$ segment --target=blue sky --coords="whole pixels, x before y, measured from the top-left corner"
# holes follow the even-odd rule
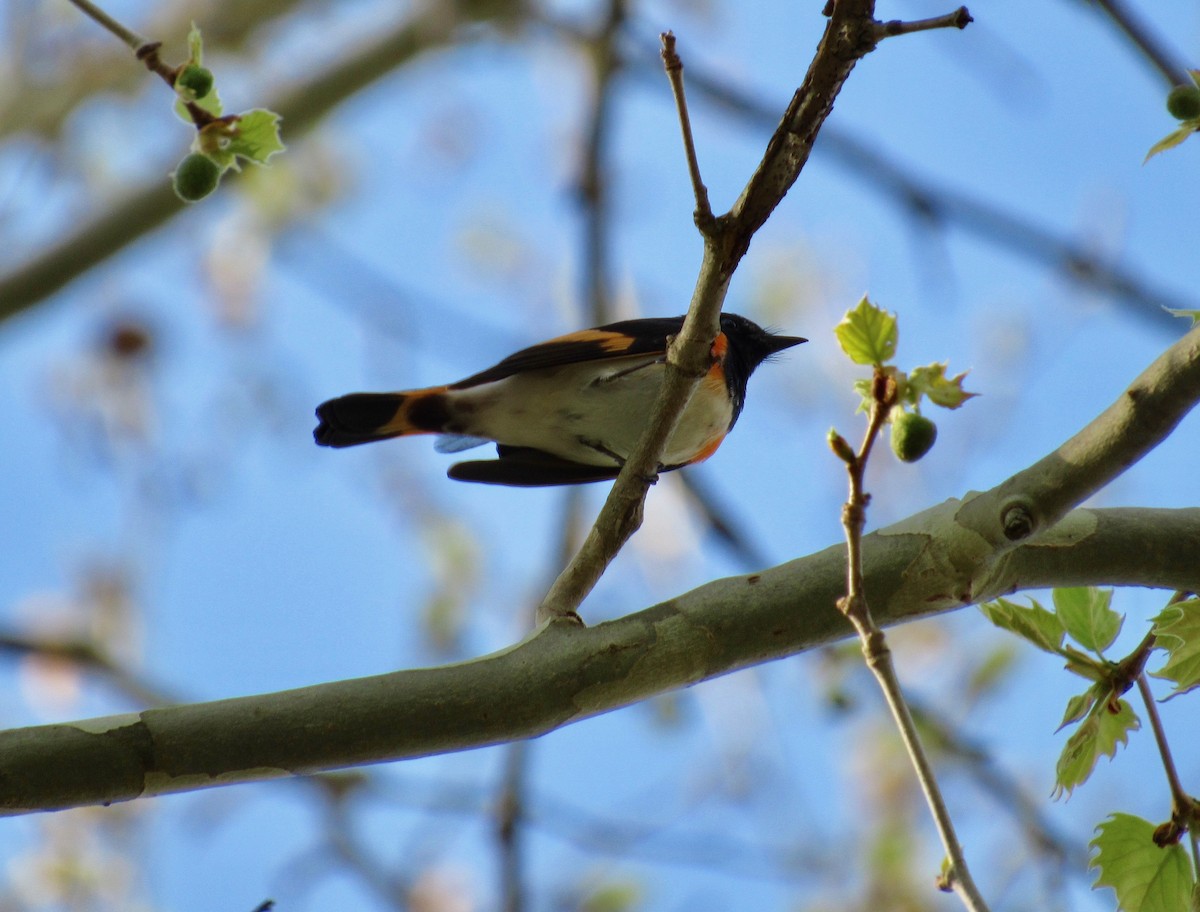
[[[462,378],[523,346],[582,325],[580,213],[573,190],[587,82],[578,57],[550,27],[533,27],[516,42],[489,37],[398,71],[338,108],[322,129],[295,141],[274,171],[221,192],[0,329],[0,398],[6,417],[0,496],[9,519],[0,558],[0,602],[8,629],[103,628],[144,677],[188,701],[267,691],[480,655],[518,640],[553,568],[564,494],[462,485],[443,476],[450,459],[419,438],[337,453],[311,445],[313,406],[348,390],[407,388]],[[849,172],[819,142],[808,169],[754,243],[731,288],[727,308],[812,340],[756,373],[738,429],[699,473],[773,564],[837,542],[844,480],[822,441],[830,425],[857,436],[851,369],[839,356],[830,330],[864,292],[900,316],[902,366],[948,359],[982,397],[939,419],[939,445],[916,467],[880,458],[870,474],[872,527],[1000,480],[1046,453],[1102,410],[1184,327],[1144,316],[957,228],[917,222]],[[888,40],[856,68],[828,121],[924,180],[1004,206],[1196,303],[1197,147],[1192,142],[1143,166],[1144,151],[1171,128],[1162,82],[1087,4],[1013,2],[973,4],[971,28]],[[648,908],[808,908],[843,895],[819,852],[804,857],[817,874],[798,883],[739,872],[735,860],[652,863],[699,834],[845,853],[877,720],[862,682],[850,683],[866,708],[848,721],[829,711],[817,655],[759,668],[554,733],[532,745],[530,883],[540,909],[566,891],[606,879],[637,881]],[[141,870],[130,889],[162,909],[249,909],[269,895],[288,908],[382,908],[359,876],[321,873],[323,821],[308,786],[277,782],[168,798],[127,809],[139,823],[117,850]],[[28,138],[0,144],[0,272],[125,188],[170,171],[189,139],[150,78],[135,97],[102,98],[71,117],[57,158]],[[629,74],[621,80],[611,136],[612,258],[617,315],[675,315],[686,309],[700,257],[687,177],[665,79]],[[495,749],[373,769],[379,785],[355,810],[365,843],[384,861],[463,888],[482,909],[495,907],[495,852],[487,818],[443,808],[492,801],[503,753]],[[1050,792],[1061,707],[1074,686],[1051,661],[1028,654],[995,700],[977,710],[958,705],[956,687],[995,640],[975,611],[897,632],[902,677],[928,700],[946,709],[1040,797]],[[627,46],[635,58],[672,27],[686,68],[711,72],[783,110],[824,27],[816,6],[652,4],[637,9]],[[650,493],[647,523],[582,608],[587,621],[613,617],[746,567],[709,536],[671,479]],[[402,13],[381,2],[306,11],[243,57],[211,57],[231,109],[262,104],[271,84],[343,48],[334,37],[379,31]],[[1081,843],[1110,809],[1166,817],[1147,732],[1068,803],[1047,804],[1046,813]],[[699,158],[715,209],[727,209],[751,172],[770,133],[720,111],[695,92],[691,101]],[[8,662],[5,726],[112,713],[134,705],[91,678],[77,684]],[[1187,506],[1197,503],[1194,418],[1097,499],[1099,505]],[[153,358],[146,373],[114,378],[94,356],[106,325],[132,316],[153,330]],[[666,829],[664,834],[605,854],[579,849],[561,834],[587,814]],[[951,774],[969,849],[994,850],[1012,831],[992,832],[997,809]],[[1200,21],[1195,3],[1159,2],[1139,10],[1193,64]],[[123,572],[132,604],[101,615],[77,606],[83,582],[96,567]],[[422,611],[445,592],[461,599],[462,630],[455,650],[432,649]],[[14,878],[56,817],[0,824],[0,846]],[[1198,752],[1184,705],[1166,705],[1186,781],[1195,777]],[[36,20],[48,45],[106,38],[67,15]],[[1164,596],[1121,593],[1132,646]],[[918,2],[880,6],[881,17],[937,15],[944,7]],[[102,431],[115,416],[145,415],[146,435]],[[1109,908],[1108,897],[1090,900],[1079,879],[1065,906]],[[920,853],[932,873],[939,857],[919,814]],[[600,506],[603,485],[582,492],[584,517]],[[982,878],[1002,899],[1006,873],[993,867]],[[115,10],[139,24],[149,7],[128,2]],[[563,4],[563,14],[591,19],[590,6]],[[1028,870],[1013,890],[1035,890]]]

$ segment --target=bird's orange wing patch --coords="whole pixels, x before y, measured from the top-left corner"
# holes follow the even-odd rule
[[[546,369],[572,364],[638,355],[666,353],[666,332],[637,333],[611,329],[597,328],[579,331],[558,337],[517,352],[490,368],[451,385],[451,389],[462,389],[500,380],[521,372]]]

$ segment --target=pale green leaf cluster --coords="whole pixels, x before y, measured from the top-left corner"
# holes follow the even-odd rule
[[[243,161],[266,165],[272,155],[285,149],[280,137],[280,116],[275,112],[263,109],[255,109],[234,115],[224,115],[222,102],[214,86],[200,98],[177,78],[175,110],[178,116],[190,124],[197,123],[198,118],[193,118],[189,105],[199,108],[214,118],[212,122],[200,124],[192,144],[192,154],[205,156],[218,167],[217,180],[227,170],[240,170]],[[180,69],[181,74],[189,67],[200,67],[203,57],[203,41],[199,30],[194,23],[188,37],[189,59]],[[177,194],[187,201],[193,201],[201,196],[180,192],[178,170],[174,174]]]
[[[1143,668],[1149,644],[1168,653],[1166,663],[1152,675],[1175,683],[1172,697],[1200,686],[1200,599],[1191,598],[1171,604],[1152,620],[1152,634],[1134,654],[1120,663],[1104,657],[1121,631],[1125,617],[1111,608],[1112,592],[1091,588],[1066,588],[1053,591],[1053,611],[1032,600],[1028,607],[1002,599],[979,606],[988,619],[1046,652],[1065,658],[1068,670],[1093,682],[1086,691],[1069,699],[1060,728],[1076,725],[1056,764],[1055,798],[1066,795],[1089,778],[1101,756],[1113,757],[1140,723],[1131,706],[1120,697]],[[1179,822],[1159,827],[1138,817],[1116,813],[1098,827],[1091,866],[1100,871],[1094,886],[1113,888],[1122,912],[1178,912],[1199,909],[1196,873],[1187,852],[1178,844]]]
[[[1056,767],[1055,796],[1068,794],[1089,777],[1101,756],[1112,757],[1119,745],[1127,743],[1128,733],[1139,728],[1140,722],[1130,706],[1120,698],[1120,689],[1128,684],[1115,679],[1119,666],[1104,657],[1104,651],[1113,644],[1123,625],[1124,617],[1111,608],[1112,592],[1093,588],[1064,588],[1053,591],[1053,612],[1033,600],[1027,607],[1004,599],[981,605],[981,610],[992,623],[1021,637],[1043,651],[1062,657],[1068,670],[1092,682],[1087,691],[1070,698],[1059,729],[1079,723],[1064,747]]]
[[[1115,813],[1097,827],[1097,835],[1089,845],[1094,851],[1090,864],[1099,871],[1094,888],[1109,887],[1114,890],[1119,908],[1124,912],[1182,912],[1191,908],[1195,884],[1195,876],[1186,852],[1178,843],[1160,848],[1154,841],[1154,824],[1132,815]]]
[[[896,315],[876,306],[865,295],[856,306],[847,312],[834,331],[842,351],[856,364],[871,366],[891,379],[896,385],[896,403],[887,417],[893,426],[892,451],[904,461],[915,461],[923,456],[936,440],[937,430],[933,422],[920,415],[920,402],[925,398],[935,405],[955,410],[974,395],[963,388],[966,373],[948,376],[948,363],[936,363],[916,368],[907,373],[888,363],[895,356],[898,345],[898,323]],[[854,388],[861,398],[859,411],[869,412],[874,405],[874,382],[872,378],[855,381]]]

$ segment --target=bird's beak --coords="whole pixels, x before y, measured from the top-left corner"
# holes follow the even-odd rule
[[[766,341],[768,354],[772,355],[789,348],[808,341],[807,338],[777,335],[770,335]]]

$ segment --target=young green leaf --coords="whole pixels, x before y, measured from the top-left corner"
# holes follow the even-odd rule
[[[1200,128],[1200,123],[1193,121],[1183,122],[1180,127],[1157,142],[1152,146],[1143,160],[1143,165],[1157,154],[1179,145]]]
[[[1054,797],[1069,796],[1072,791],[1088,779],[1101,756],[1113,757],[1119,744],[1127,744],[1129,732],[1140,728],[1140,722],[1128,703],[1122,699],[1117,701],[1118,712],[1114,713],[1109,710],[1109,700],[1096,701],[1081,725],[1068,740],[1057,763]]]
[[[1057,614],[1070,636],[1083,647],[1100,655],[1115,639],[1123,624],[1124,617],[1111,609],[1112,590],[1099,590],[1094,587],[1055,588],[1052,595]]]
[[[1042,650],[1056,654],[1062,654],[1061,647],[1065,632],[1063,625],[1057,616],[1043,608],[1033,599],[1031,607],[1025,607],[1002,598],[995,601],[981,604],[980,609],[993,624],[1021,636]]]
[[[256,109],[240,115],[230,116],[206,125],[198,131],[193,148],[210,157],[224,168],[240,169],[242,158],[259,164],[265,164],[272,154],[285,150],[279,136],[280,116],[272,111]]]
[[[1155,677],[1171,681],[1176,685],[1170,697],[1185,693],[1200,685],[1200,600],[1191,599],[1169,606],[1153,620],[1157,644],[1168,651],[1168,659],[1161,669],[1150,673]]]
[[[201,65],[203,61],[203,44],[202,35],[200,30],[193,20],[187,37],[187,41],[189,52],[188,64]]]
[[[1164,308],[1167,312],[1173,316],[1179,317],[1191,320],[1191,327],[1200,324],[1200,309],[1184,309]]]
[[[1097,835],[1089,845],[1095,852],[1089,864],[1099,872],[1093,888],[1110,887],[1115,891],[1118,905],[1123,912],[1176,912],[1190,908],[1195,879],[1186,851],[1178,843],[1161,849],[1153,842],[1154,824],[1132,815],[1115,813],[1097,827]]]
[[[864,296],[853,310],[849,310],[835,329],[835,334],[844,353],[855,363],[867,365],[881,365],[894,357],[898,341],[898,328],[895,315],[875,306]]]
[[[1097,683],[1084,692],[1073,697],[1069,700],[1061,723],[1057,731],[1085,717],[1091,710],[1102,691],[1108,691],[1107,687]]]
[[[913,368],[908,377],[908,398],[915,403],[923,393],[935,404],[950,409],[957,409],[969,399],[980,394],[965,391],[962,386],[967,373],[961,373],[953,377],[946,377],[948,363],[934,363],[926,366]]]
[[[240,115],[237,125],[236,133],[226,149],[238,156],[258,164],[266,164],[271,155],[286,150],[279,133],[280,115],[272,111],[263,109],[254,109]]]

